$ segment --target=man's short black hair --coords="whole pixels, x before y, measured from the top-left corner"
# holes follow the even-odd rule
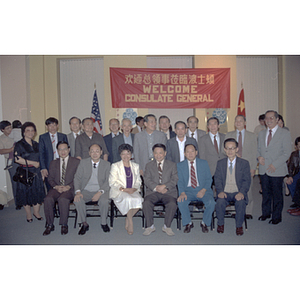
[[[174,125],[174,129],[176,129],[176,127],[178,124],[182,124],[186,127],[184,128],[187,129],[187,125],[186,124],[184,121],[177,121]]]
[[[58,149],[58,146],[62,144],[66,144],[68,147],[69,149],[70,147],[68,143],[69,142],[63,141],[59,141],[56,146],[56,149]]]
[[[53,117],[49,117],[47,120],[46,118],[45,125],[49,126],[48,125],[55,123],[57,126],[58,124],[58,120],[57,119]]]
[[[81,123],[81,122],[80,118],[79,118],[75,116],[71,117],[69,120],[69,124],[71,124],[71,122],[73,119],[77,119],[79,122],[80,125]]]
[[[154,149],[157,148],[162,148],[165,152],[166,150],[166,146],[165,145],[161,143],[159,143],[155,144],[152,148],[152,151],[156,150]]]
[[[196,152],[197,150],[197,149],[195,145],[193,144],[185,144],[184,151],[185,152],[187,147],[189,146],[193,146]]]
[[[91,147],[95,145],[99,146],[99,147],[101,150],[102,152],[102,148],[99,144],[95,143],[91,145],[90,145],[88,149],[90,150]]]
[[[236,139],[232,138],[229,138],[225,140],[224,143],[224,149],[227,142],[232,142],[236,144],[236,147],[238,147],[238,141],[237,143]]]
[[[216,117],[210,117],[207,121],[207,127],[209,124],[210,120],[217,120],[218,126],[219,124],[219,119]]]
[[[11,126],[11,123],[9,121],[5,120],[4,120],[0,122],[0,130],[4,130],[7,126]]]
[[[145,119],[141,116],[138,116],[135,120],[136,125],[137,124],[142,120],[143,120]]]

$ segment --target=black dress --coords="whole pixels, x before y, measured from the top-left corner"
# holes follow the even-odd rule
[[[26,205],[30,205],[30,206],[42,203],[45,197],[45,189],[40,170],[40,168],[36,168],[32,166],[33,167],[29,167],[29,171],[38,174],[34,178],[32,186],[28,187],[21,183],[17,181],[16,205],[21,206]],[[24,159],[34,161],[39,161],[39,147],[37,141],[32,141],[32,146],[26,142],[24,138],[15,144],[14,153],[15,151],[15,157],[19,156]]]

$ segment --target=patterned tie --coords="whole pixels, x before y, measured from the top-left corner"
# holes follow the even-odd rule
[[[272,131],[270,128],[269,133],[267,141],[267,146],[268,146],[272,138]]]
[[[194,164],[193,160],[191,163],[190,161],[191,167],[191,184],[192,188],[196,188],[197,186],[197,182],[195,173],[195,169],[193,164]]]
[[[238,144],[238,149],[239,149],[237,153],[239,156],[240,157],[242,157],[242,152],[243,148],[242,141],[242,136],[241,131],[239,131]]]
[[[93,167],[96,168],[96,163],[93,163]]]
[[[191,137],[194,138],[194,133],[191,133]]]
[[[53,159],[57,158],[56,157],[56,149],[55,145],[56,147],[55,142],[55,135],[52,134],[51,136],[52,138],[51,139],[53,151]]]
[[[62,162],[62,167],[61,178],[60,185],[65,185],[65,174],[66,170],[65,165],[65,159],[63,158],[62,160],[63,164]]]
[[[232,167],[232,162],[230,162],[230,164],[229,168],[230,174],[232,174],[233,166]]]
[[[217,140],[216,139],[216,134],[214,137],[214,146],[217,152],[218,153],[219,153],[218,148]]]
[[[160,185],[162,182],[162,173],[161,164],[159,161],[158,166],[158,168],[159,180]]]

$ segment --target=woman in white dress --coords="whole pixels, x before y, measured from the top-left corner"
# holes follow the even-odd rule
[[[110,192],[110,198],[113,199],[115,204],[119,210],[123,215],[127,214],[125,224],[125,228],[130,235],[133,234],[133,222],[132,218],[138,211],[142,206],[143,199],[140,194],[141,180],[139,170],[139,165],[131,160],[132,155],[133,151],[133,147],[128,144],[121,144],[118,149],[121,159],[121,160],[111,165],[111,169],[109,178]]]

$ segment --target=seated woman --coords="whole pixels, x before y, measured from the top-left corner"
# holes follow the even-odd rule
[[[29,187],[17,181],[16,202],[16,206],[24,206],[25,212],[26,212],[27,222],[31,223],[33,221],[31,213],[31,206],[33,206],[33,216],[39,221],[43,220],[40,214],[40,207],[45,197],[45,190],[42,176],[40,171],[39,154],[39,150],[38,143],[35,141],[33,139],[36,134],[36,127],[34,123],[30,122],[25,122],[22,126],[21,130],[23,138],[15,144],[14,153],[16,163],[26,168],[26,163],[27,161],[29,171],[36,174],[34,178],[32,186]]]
[[[113,199],[115,204],[119,210],[123,215],[127,214],[126,219],[125,228],[130,235],[133,234],[133,223],[132,218],[138,211],[142,206],[143,199],[139,193],[141,185],[141,179],[139,171],[139,165],[131,161],[133,151],[133,147],[128,144],[121,144],[118,149],[121,159],[121,160],[111,165],[111,169],[109,178],[110,194],[110,198]]]

